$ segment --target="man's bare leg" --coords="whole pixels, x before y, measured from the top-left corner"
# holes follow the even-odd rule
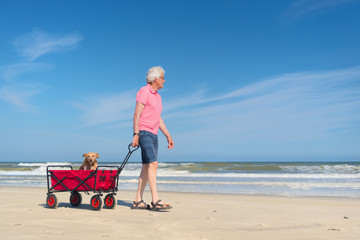
[[[141,172],[139,177],[138,188],[137,193],[135,198],[135,202],[140,202],[143,198],[143,194],[148,181],[148,172],[149,164],[143,164]]]
[[[148,179],[149,185],[151,192],[152,198],[152,202],[155,204],[159,199],[157,191],[156,180],[158,164],[158,161],[154,161],[156,162],[149,163],[148,172]],[[160,204],[164,204],[164,207],[170,206],[170,204],[165,204],[162,202],[160,202]]]

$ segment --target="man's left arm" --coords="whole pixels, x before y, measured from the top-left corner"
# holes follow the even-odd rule
[[[164,122],[162,118],[160,118],[160,129],[166,137],[168,142],[168,149],[172,149],[174,146],[174,142],[169,132],[166,127]]]

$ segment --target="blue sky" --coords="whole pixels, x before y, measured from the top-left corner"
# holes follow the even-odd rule
[[[90,151],[99,152],[101,161],[122,161],[132,138],[132,120],[137,90],[145,85],[145,75],[148,67],[160,65],[165,69],[166,86],[160,91],[163,101],[163,118],[175,141],[175,148],[171,151],[166,148],[166,139],[160,134],[160,161],[359,161],[360,154],[360,0],[234,1],[175,1],[1,1],[0,5],[0,141],[2,161],[82,161],[82,154]],[[139,161],[140,156],[138,151],[131,161]]]

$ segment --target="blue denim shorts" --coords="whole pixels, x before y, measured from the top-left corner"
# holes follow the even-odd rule
[[[139,144],[141,148],[142,162],[144,164],[146,164],[157,161],[158,157],[158,136],[154,134],[147,131],[140,131],[139,138]]]

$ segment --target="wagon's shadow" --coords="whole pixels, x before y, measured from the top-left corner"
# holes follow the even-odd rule
[[[129,201],[117,200],[117,205],[120,206],[118,205],[126,207],[131,207],[133,205],[131,201]]]
[[[75,207],[73,206],[69,203],[64,202],[60,202],[57,207],[58,208],[70,208],[86,210],[92,210],[91,205],[86,203],[82,203],[78,206]],[[117,200],[117,207],[130,207],[132,206],[132,202],[130,201]],[[51,209],[45,204],[39,204],[40,207]],[[104,205],[102,208],[104,209]]]
[[[68,203],[63,202],[59,203],[57,207],[54,209],[65,208],[81,209],[84,210],[92,210],[90,204],[82,203],[78,206],[75,207],[73,206],[69,203]],[[40,204],[38,205],[44,207],[42,208],[52,209],[54,208],[50,208],[45,204]]]

